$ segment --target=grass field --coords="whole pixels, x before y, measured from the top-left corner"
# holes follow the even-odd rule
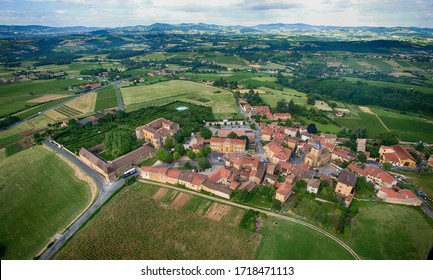
[[[98,111],[104,109],[116,107],[118,106],[116,92],[113,86],[110,86],[105,88],[98,91],[97,92],[97,97],[95,107],[95,111]]]
[[[83,83],[83,81],[71,79],[69,80],[48,80],[26,81],[22,81],[11,84],[2,85],[2,90],[0,93],[0,115],[9,114],[27,108],[27,105],[34,105],[34,103],[27,103],[27,101],[38,97],[44,94],[61,94],[72,93],[65,90],[69,86]]]
[[[233,96],[230,92],[214,87],[189,81],[171,80],[173,81],[164,82],[145,86],[127,87],[121,89],[124,103],[127,111],[132,111],[141,108],[151,106],[160,106],[175,101],[182,101],[204,106],[211,107],[213,111],[214,115],[217,119],[224,119],[227,115],[230,119],[234,114],[238,119],[240,117],[236,107],[235,101]]]
[[[52,123],[53,121],[44,115],[43,114],[36,117],[16,125],[9,129],[0,131],[0,143],[1,143],[3,139],[22,133],[29,130],[36,130],[41,129],[47,126],[48,123]]]
[[[413,89],[421,92],[428,93],[433,93],[433,88],[431,87],[427,87],[412,85],[396,83],[377,81],[367,80],[359,78],[345,78],[345,80],[352,82],[361,81],[366,82],[371,85],[381,87],[390,87],[402,89]]]
[[[69,166],[56,156],[41,146],[37,146],[25,150],[6,158],[0,159],[0,175],[2,179],[0,194],[2,225],[0,229],[0,243],[6,247],[5,259],[32,259],[48,244],[55,234],[61,231],[88,205],[90,198],[90,192],[85,182],[79,180],[74,176],[74,172]],[[31,162],[31,168],[28,167]]]
[[[379,260],[386,259],[390,260],[403,259],[426,259],[429,252],[433,245],[433,228],[420,213],[421,210],[413,207],[377,202],[365,202],[353,201],[351,207],[359,207],[359,213],[352,222],[351,231],[345,239],[348,245],[352,247],[362,258]]]
[[[369,107],[373,112],[378,115],[389,129],[396,131],[402,141],[412,141],[416,142],[422,140],[429,143],[433,143],[433,133],[430,132],[433,131],[433,120],[416,116],[401,114],[390,110],[386,110],[381,108],[375,107]]]
[[[192,199],[181,209],[170,206],[153,198],[160,189],[146,185],[134,185],[124,189],[105,206],[101,209],[99,213],[76,234],[54,258],[59,259],[250,259],[254,257],[254,253],[259,241],[259,235],[243,230],[236,226],[231,226],[221,222],[217,222],[194,213],[188,205]],[[161,198],[173,203],[173,191],[166,194]],[[202,201],[198,201],[200,206]]]
[[[303,226],[283,220],[273,218],[267,220],[261,233],[263,237],[256,253],[256,258],[268,260],[318,260],[330,259],[339,260],[353,259],[349,252],[336,243],[332,241],[328,238]]]
[[[287,101],[293,100],[295,104],[302,105],[306,105],[307,98],[305,93],[300,92],[293,89],[286,88],[285,87],[283,91],[273,89],[266,87],[260,87],[257,89],[265,91],[268,94],[264,94],[260,95],[260,96],[264,102],[268,104],[269,106],[274,107],[277,105],[277,102],[284,98]]]
[[[253,233],[239,228],[239,223],[244,213],[242,209],[223,205],[203,198],[184,194],[178,191],[141,184],[136,184],[126,188],[114,198],[66,244],[64,248],[56,255],[55,259],[255,259],[352,259],[351,255],[333,241],[307,228],[281,220],[272,218],[266,220],[264,226],[259,233]],[[222,216],[212,214],[225,207],[232,208]],[[178,204],[183,199],[184,204]]]
[[[339,124],[347,128],[351,129],[355,129],[361,126],[366,128],[368,137],[372,138],[378,136],[380,133],[387,132],[386,128],[381,124],[379,120],[374,114],[358,111],[357,114],[360,118],[352,117],[343,117],[335,118],[335,121]]]

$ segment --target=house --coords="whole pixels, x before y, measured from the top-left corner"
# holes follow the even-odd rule
[[[214,182],[209,178],[205,180],[202,185],[202,190],[219,196],[228,199],[230,199],[230,195],[232,191],[233,190],[228,187],[224,186],[221,184]]]
[[[292,115],[289,113],[274,113],[273,115],[273,119],[277,120],[281,120],[284,121],[288,119],[292,119]]]
[[[337,136],[334,134],[330,134],[322,133],[320,136],[321,140],[323,140],[323,142],[328,143],[335,145],[337,140]]]
[[[240,171],[240,176],[243,180],[253,182],[259,185],[262,181],[266,171],[266,168],[263,162],[260,162],[259,158],[253,157],[235,156],[231,156],[226,160],[225,164],[227,168],[233,168]]]
[[[91,83],[93,84],[89,84],[81,85],[78,87],[83,90],[89,89],[87,90],[93,90],[102,86],[100,83]]]
[[[397,179],[394,178],[391,174],[380,168],[371,165],[367,165],[363,168],[353,164],[349,164],[351,165],[348,165],[348,169],[366,178],[381,187],[391,188],[397,184]]]
[[[392,189],[389,189],[385,187],[382,187],[377,194],[377,196],[386,202],[395,204],[399,204],[417,206],[419,206],[424,202],[416,196],[412,191],[405,189],[401,189],[396,191]]]
[[[110,182],[114,181],[117,177],[121,176],[126,171],[132,168],[142,162],[154,156],[155,149],[146,143],[145,145],[112,161],[108,161],[108,162],[85,148],[81,148],[79,152],[79,159],[88,166],[100,174],[104,178],[106,182]]]
[[[353,197],[353,196],[355,192],[355,187],[357,179],[357,177],[355,174],[345,170],[342,170],[339,175],[337,179],[337,184],[335,190],[336,193],[344,197]]]
[[[281,161],[289,161],[292,155],[292,150],[287,148],[282,147],[282,142],[278,140],[274,140],[267,145],[266,145],[264,149],[265,153],[269,158],[272,163],[276,164]]]
[[[289,136],[295,138],[293,137],[297,137],[298,130],[297,128],[289,127],[290,128],[285,128],[284,131],[285,134]]]
[[[309,179],[307,182],[307,190],[310,194],[311,193],[317,194],[320,187],[320,180],[316,179]]]
[[[380,157],[380,162],[389,162],[395,165],[399,166],[403,166],[411,168],[415,168],[416,166],[416,161],[413,157],[406,149],[399,145],[395,145],[390,147],[386,146],[381,146],[379,151]]]
[[[335,161],[344,162],[348,162],[353,160],[357,158],[357,155],[353,153],[349,152],[345,150],[336,148],[336,149],[333,150],[331,156],[331,160]]]
[[[304,163],[308,164],[311,167],[318,167],[326,163],[329,163],[331,159],[331,154],[328,148],[327,147],[323,147],[320,141],[321,140],[317,140],[316,144],[313,145],[310,152],[306,154],[305,158],[304,159]]]
[[[287,137],[285,141],[285,142],[290,149],[295,150],[300,141],[300,139],[298,138]]]
[[[167,137],[172,136],[180,131],[179,124],[170,121],[163,118],[159,118],[143,126],[137,127],[135,130],[137,138],[151,143],[156,149],[162,147]]]
[[[293,185],[285,183],[276,183],[277,190],[275,195],[275,199],[281,201],[281,203],[284,203],[290,195],[291,194],[293,189]]]
[[[431,155],[430,156],[427,163],[428,165],[433,167],[433,154]]]
[[[255,140],[255,134],[251,129],[247,128],[233,129],[228,128],[226,129],[219,129],[217,133],[218,137],[223,138],[227,138],[230,133],[233,132],[239,137],[244,136],[246,136],[248,139],[248,146],[252,147],[250,148],[255,148],[256,141]]]
[[[212,137],[210,141],[210,146],[211,150],[216,152],[223,153],[233,153],[240,154],[245,152],[246,144],[246,140],[242,139],[219,138],[218,138]]]
[[[356,140],[357,146],[357,152],[364,152],[365,154],[366,148],[366,139],[358,139]]]

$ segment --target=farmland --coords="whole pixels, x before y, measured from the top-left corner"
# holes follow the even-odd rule
[[[127,111],[132,111],[141,108],[151,106],[160,106],[175,101],[182,101],[204,106],[211,107],[216,118],[221,119],[233,116],[240,117],[238,113],[233,95],[229,92],[215,87],[188,81],[180,81],[175,80],[146,86],[126,87],[121,89],[123,98]]]
[[[68,86],[84,83],[82,81],[71,79],[69,80],[49,80],[27,81],[22,81],[17,83],[2,85],[2,90],[0,94],[0,115],[10,114],[29,107],[36,104],[28,101],[47,94],[61,94],[72,93],[65,90]]]
[[[377,136],[381,133],[388,131],[382,124],[376,115],[369,113],[361,111],[362,110],[354,109],[356,110],[351,112],[353,113],[343,117],[335,118],[335,121],[339,124],[347,128],[351,129],[355,129],[361,126],[366,128],[367,130],[368,137],[372,138]]]
[[[254,257],[254,253],[259,241],[259,235],[241,229],[223,222],[217,222],[202,216],[202,210],[205,214],[210,206],[199,200],[192,198],[180,209],[170,206],[179,194],[174,191],[168,191],[157,197],[160,188],[145,185],[134,185],[125,189],[117,195],[90,221],[74,236],[56,256],[57,259],[250,259]]]
[[[95,107],[95,111],[98,111],[104,109],[110,108],[117,107],[117,99],[116,92],[113,86],[109,86],[109,87],[97,91],[97,97]]]
[[[2,179],[0,200],[1,204],[2,227],[0,229],[0,241],[6,248],[4,259],[32,259],[48,244],[55,234],[60,232],[90,203],[90,192],[86,183],[76,178],[72,169],[64,162],[56,156],[41,146],[37,146],[20,152],[0,161],[0,171]],[[31,161],[31,168],[28,167]]]
[[[36,117],[16,125],[9,129],[0,131],[0,139],[4,139],[15,135],[26,134],[30,135],[34,134],[32,132],[46,127],[48,123],[52,123],[52,120],[47,117],[44,115],[40,115]]]
[[[364,202],[354,201],[351,207],[359,207],[359,213],[352,223],[351,229],[345,238],[348,245],[352,247],[362,258],[378,260],[386,259],[390,260],[405,259],[426,259],[429,252],[433,245],[433,228],[425,219],[421,214],[421,210],[413,207],[389,204],[385,203]]]
[[[114,198],[66,244],[64,248],[56,255],[56,259],[255,259],[352,259],[350,254],[333,241],[307,228],[274,218],[268,218],[259,233],[252,233],[242,229],[238,226],[243,214],[244,210],[214,202],[203,198],[184,194],[179,191],[141,184],[137,184],[126,188]]]
[[[328,238],[303,226],[279,219],[269,218],[265,223],[261,233],[263,237],[256,253],[256,258],[267,260],[271,259],[276,260],[294,260],[298,259],[302,260],[333,259],[338,260],[353,259],[349,252],[344,249],[339,245]]]

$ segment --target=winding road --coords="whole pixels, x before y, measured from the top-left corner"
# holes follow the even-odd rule
[[[169,185],[161,183],[145,180],[140,178],[139,181],[148,184],[150,184],[179,191],[197,196],[220,203],[248,210],[251,209],[258,212],[265,213],[266,215],[278,218],[292,222],[309,228],[333,240],[334,241],[346,250],[352,255],[355,260],[361,260],[361,258],[357,255],[355,251],[341,240],[333,235],[318,227],[303,221],[299,220],[295,218],[289,217],[273,212],[249,206],[241,204],[211,196],[199,193],[195,191],[179,188]]]
[[[47,140],[43,143],[53,151],[62,155],[91,177],[96,182],[99,191],[96,199],[92,205],[61,234],[58,234],[56,240],[53,245],[46,250],[40,257],[41,260],[47,260],[53,257],[58,250],[65,244],[67,240],[73,236],[86,222],[111,196],[115,192],[122,187],[125,179],[121,179],[110,184],[107,184],[101,176],[96,172],[83,163],[74,156],[63,149],[59,149],[56,145]]]

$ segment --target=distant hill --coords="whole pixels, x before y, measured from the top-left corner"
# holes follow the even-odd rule
[[[103,35],[113,33],[123,35],[142,33],[164,33],[169,34],[173,33],[194,34],[206,33],[213,34],[272,34],[303,35],[317,37],[325,37],[346,40],[349,38],[356,40],[363,39],[392,39],[408,37],[433,37],[433,28],[404,27],[370,27],[366,26],[356,27],[324,26],[317,26],[299,23],[295,24],[285,24],[281,23],[267,24],[261,24],[254,26],[228,26],[200,23],[185,23],[177,24],[155,23],[150,25],[141,25],[112,28],[75,26],[71,27],[53,27],[36,25],[24,26],[14,26],[0,25],[0,38],[55,36],[61,35],[90,33],[92,35]]]
[[[37,25],[20,26],[14,25],[0,25],[0,38],[28,37],[36,37],[62,35],[76,34],[86,33],[98,30],[102,30],[106,28],[96,27],[73,26],[71,27],[53,27]]]

